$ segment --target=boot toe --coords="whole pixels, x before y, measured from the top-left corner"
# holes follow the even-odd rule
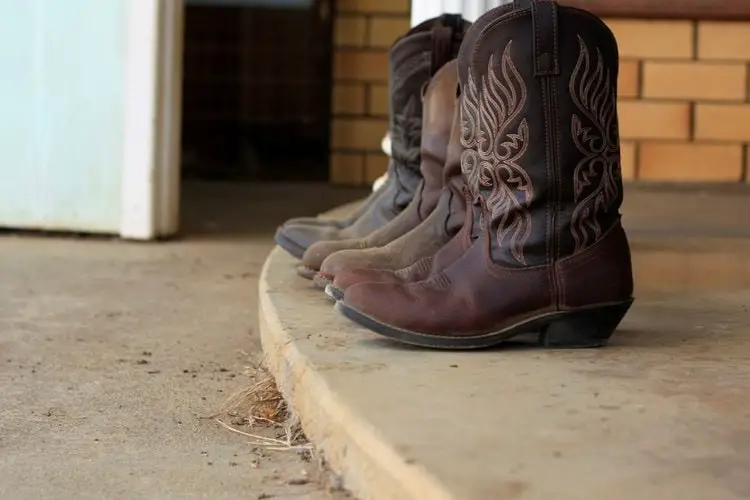
[[[357,247],[358,240],[340,240],[338,241],[319,241],[309,246],[302,257],[303,263],[310,268],[322,271],[326,274],[336,274],[322,268],[323,264],[329,257],[333,257],[337,252]]]
[[[274,236],[274,242],[281,248],[290,254],[297,259],[301,259],[304,255],[305,249],[297,244],[295,241],[288,238],[285,233],[283,226],[280,226],[277,230]]]
[[[400,283],[401,281],[394,272],[385,270],[363,269],[350,268],[343,270],[336,274],[333,282],[336,287],[344,290],[358,283]]]
[[[335,276],[347,269],[366,267],[366,266],[361,265],[359,257],[363,256],[363,251],[346,249],[333,253],[324,259],[320,268],[322,273],[333,276]]]
[[[401,284],[366,282],[352,285],[344,291],[344,305],[353,309],[368,319],[367,324],[362,324],[375,332],[391,337],[395,336],[387,334],[387,330],[414,332],[430,332],[435,326],[431,320],[439,315],[437,311],[433,311],[436,307],[434,302],[430,301],[427,295],[415,293],[413,284]],[[419,315],[414,313],[420,311]]]
[[[316,242],[338,239],[340,231],[336,227],[304,225],[283,225],[277,230],[276,237],[277,242],[282,241],[288,246],[292,246],[300,250],[303,254]],[[281,247],[287,249],[283,244],[279,243]]]

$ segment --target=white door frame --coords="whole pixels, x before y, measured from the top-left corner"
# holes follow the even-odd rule
[[[173,235],[179,230],[181,97],[182,89],[182,53],[184,25],[184,0],[128,0],[127,4],[125,72],[125,115],[120,228],[120,236],[129,239],[150,240]]]
[[[503,4],[509,3],[513,0],[411,0],[411,22],[413,27],[426,20],[440,15],[444,13],[461,13],[465,19],[473,22],[481,15],[491,9]]]

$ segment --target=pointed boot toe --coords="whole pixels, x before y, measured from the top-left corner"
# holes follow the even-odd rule
[[[360,283],[384,283],[399,284],[403,281],[395,272],[387,270],[365,269],[353,269],[345,269],[336,274],[333,281],[333,285],[342,290],[345,290],[351,286]]]
[[[340,238],[340,231],[334,227],[322,226],[298,225],[285,225],[278,228],[275,238],[277,244],[293,255],[297,256],[300,252],[304,254],[310,246],[319,241],[336,240]],[[303,258],[300,254],[298,258]]]
[[[303,264],[309,268],[318,271],[322,270],[322,265],[327,258],[336,252],[347,249],[357,244],[357,240],[342,240],[340,241],[322,241],[312,244],[304,253],[302,258]]]
[[[424,331],[440,331],[452,325],[441,322],[444,317],[431,299],[442,292],[442,286],[435,289],[432,283],[424,282],[404,284],[382,283],[370,283],[357,283],[344,291],[344,297],[337,305],[337,309],[345,316],[356,323],[382,336],[416,345],[425,345],[418,340]],[[435,321],[425,323],[425,318],[435,318]],[[421,311],[421,315],[417,318],[413,311]]]
[[[320,267],[320,272],[334,277],[348,269],[352,269],[365,268],[370,267],[365,265],[363,267],[362,263],[367,261],[366,257],[369,250],[355,250],[347,249],[333,253],[324,259]]]
[[[317,270],[311,269],[304,265],[299,265],[296,268],[297,275],[301,277],[308,280],[313,280],[317,274]]]
[[[316,273],[313,277],[312,280],[315,287],[321,290],[325,290],[328,285],[334,283],[331,277],[325,275],[320,273]]]
[[[282,226],[277,229],[274,238],[274,242],[281,248],[294,257],[301,260],[306,249],[296,243],[296,241],[288,237],[284,229],[286,229]]]

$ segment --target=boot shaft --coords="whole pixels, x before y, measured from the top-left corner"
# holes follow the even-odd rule
[[[455,140],[453,132],[457,119],[455,111],[457,80],[457,61],[453,59],[442,66],[429,81],[423,96],[423,104],[420,172],[423,180],[419,194],[418,212],[423,221],[436,206],[442,190],[446,173],[452,166],[457,165],[460,171],[460,151],[455,155]]]
[[[512,4],[495,9],[480,18],[469,31],[458,58],[461,93],[462,145],[462,168],[468,182],[482,196],[492,257],[496,263],[512,267],[544,265],[581,251],[600,240],[607,231],[618,223],[622,194],[616,92],[618,69],[618,53],[615,38],[603,22],[588,12],[560,5],[552,1],[517,1]]]
[[[456,15],[444,15],[426,21],[415,27],[395,42],[390,51],[390,64],[389,87],[390,103],[389,124],[391,140],[392,160],[399,166],[405,166],[415,171],[419,170],[422,127],[423,94],[430,80],[443,65],[456,58],[464,35],[471,23]]]

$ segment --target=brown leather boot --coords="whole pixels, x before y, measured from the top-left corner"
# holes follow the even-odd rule
[[[348,317],[382,335],[406,343],[439,348],[479,348],[496,344],[523,333],[539,332],[539,343],[546,347],[595,347],[605,345],[632,303],[633,280],[629,245],[618,214],[622,200],[617,105],[618,52],[615,37],[602,21],[588,12],[547,1],[516,0],[513,4],[489,11],[492,21],[472,44],[462,46],[458,59],[461,90],[461,118],[464,123],[462,169],[479,185],[484,205],[483,233],[455,263],[426,280],[410,284],[361,283],[349,287],[336,307]]]
[[[464,184],[463,195],[464,220],[459,231],[445,244],[438,251],[420,258],[412,264],[402,268],[394,270],[377,267],[367,268],[346,268],[337,273],[332,280],[325,277],[319,281],[320,285],[326,284],[325,292],[332,300],[342,300],[346,289],[354,284],[368,282],[402,284],[426,280],[430,275],[440,272],[457,260],[470,248],[472,243],[479,235],[481,212],[482,208],[476,202],[468,186]]]
[[[444,170],[443,190],[437,209],[417,228],[381,248],[358,251],[343,251],[335,253],[325,260],[320,272],[314,279],[319,286],[324,287],[328,296],[338,301],[343,295],[343,290],[354,283],[363,282],[382,282],[403,283],[426,279],[429,274],[440,271],[458,259],[470,246],[472,241],[478,237],[478,226],[473,223],[481,217],[481,209],[475,204],[478,186],[469,185],[461,171],[461,156],[463,149],[460,138],[462,133],[459,110],[455,110],[448,155]],[[472,44],[489,20],[480,18],[464,36],[464,44]],[[461,104],[457,99],[455,105]]]
[[[276,243],[293,255],[300,258],[314,242],[362,238],[388,223],[404,210],[414,197],[422,179],[419,171],[422,124],[422,91],[434,74],[447,62],[455,58],[468,23],[458,15],[443,15],[418,25],[394,43],[390,52],[390,131],[392,151],[386,183],[369,198],[373,201],[353,222],[342,229],[335,226],[315,224],[287,223],[278,228],[275,237]]]
[[[347,251],[362,254],[366,249],[383,246],[409,232],[431,216],[440,199],[443,185],[443,172],[452,128],[457,86],[457,69],[455,59],[444,65],[435,75],[428,85],[424,95],[423,104],[421,151],[421,162],[420,169],[423,179],[414,197],[406,208],[396,217],[387,224],[362,238],[333,241],[321,241],[310,246],[303,256],[303,264],[312,269],[320,269],[323,262]],[[458,158],[456,162],[461,170]]]
[[[284,222],[283,226],[290,225],[298,225],[325,226],[334,227],[339,229],[343,229],[351,225],[365,213],[369,210],[370,206],[374,204],[383,192],[383,185],[380,188],[369,194],[362,203],[358,205],[356,209],[350,213],[348,217],[341,219],[328,219],[316,217],[295,217]]]

